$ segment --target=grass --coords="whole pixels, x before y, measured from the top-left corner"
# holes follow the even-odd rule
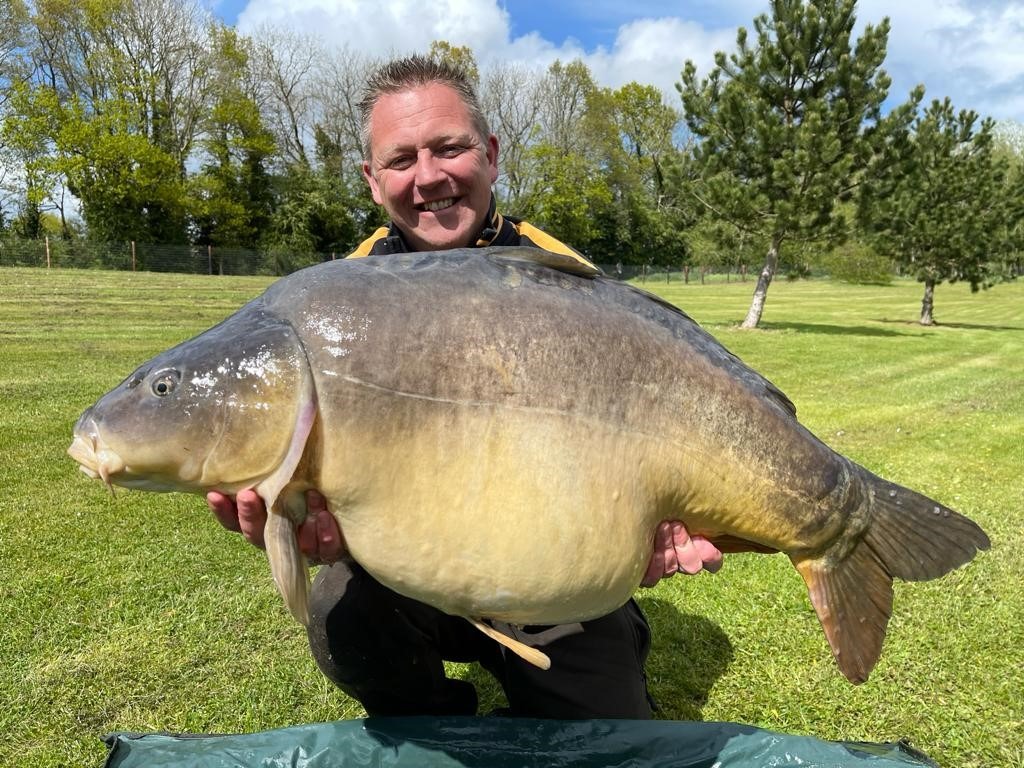
[[[968,514],[989,532],[994,548],[971,565],[934,583],[897,585],[895,610],[881,660],[869,682],[854,688],[837,672],[799,577],[783,556],[732,555],[719,575],[673,579],[639,595],[655,631],[648,675],[662,718],[725,720],[825,738],[882,741],[905,738],[945,766],[1024,766],[1024,576],[1020,514],[1024,488],[1024,285],[1011,283],[974,296],[963,286],[941,286],[937,292],[938,328],[916,326],[921,290],[916,282],[864,288],[821,281],[773,284],[761,331],[738,331],[753,283],[686,285],[653,281],[646,286],[679,304],[747,362],[774,381],[797,405],[801,420],[836,449],[892,480],[912,486]],[[100,766],[107,752],[98,737],[109,731],[242,732],[363,715],[359,706],[325,681],[312,663],[301,628],[284,612],[261,554],[218,526],[199,497],[121,492],[114,500],[99,483],[87,481],[64,454],[77,414],[147,357],[213,324],[267,285],[262,278],[0,269],[0,702],[0,766]],[[453,665],[452,672],[480,683],[486,707],[500,705],[498,687],[475,668]]]

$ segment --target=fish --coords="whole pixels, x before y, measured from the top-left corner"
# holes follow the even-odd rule
[[[350,556],[385,586],[502,637],[487,621],[524,625],[565,624],[601,617],[624,604],[641,584],[659,522],[676,519],[726,552],[785,553],[802,577],[839,670],[853,683],[865,682],[880,656],[893,601],[893,580],[933,580],[970,561],[991,542],[980,526],[942,503],[882,478],[833,450],[798,421],[794,404],[772,383],[742,362],[678,307],[581,261],[532,248],[512,247],[404,254],[326,262],[288,275],[214,327],[144,363],[79,417],[68,452],[86,474],[108,484],[143,490],[235,493],[254,488],[269,509],[265,535],[272,576],[289,610],[302,623],[308,622],[309,565],[296,544],[295,528],[306,517],[305,491],[318,488],[340,526]],[[542,667],[547,659],[538,651],[529,660]]]

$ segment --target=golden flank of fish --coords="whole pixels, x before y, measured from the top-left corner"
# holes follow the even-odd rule
[[[864,681],[878,659],[892,605],[892,580],[931,580],[969,561],[989,540],[976,523],[913,491],[886,481],[830,449],[798,423],[791,402],[675,307],[570,259],[531,249],[494,248],[328,262],[286,277],[219,325],[144,364],[81,416],[69,452],[89,475],[129,488],[228,492],[255,487],[271,511],[266,533],[273,576],[293,615],[305,622],[308,572],[293,529],[306,515],[304,491],[316,487],[324,494],[355,560],[387,587],[489,629],[480,619],[532,625],[574,622],[604,615],[626,602],[643,577],[658,522],[677,518],[727,551],[785,552],[802,575],[839,667],[852,682]],[[394,568],[394,549],[405,552],[401,568]]]

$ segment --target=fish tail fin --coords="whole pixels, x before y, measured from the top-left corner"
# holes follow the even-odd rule
[[[937,578],[969,562],[979,550],[990,548],[990,540],[983,530],[972,520],[919,493],[881,478],[860,467],[871,493],[871,523],[864,535],[864,540],[884,563],[888,572],[894,577],[909,581],[921,581]]]
[[[866,527],[851,547],[847,542],[816,557],[790,556],[806,582],[811,600],[840,669],[852,683],[864,682],[878,659],[892,607],[892,582],[894,578],[911,581],[935,579],[970,561],[978,550],[988,549],[990,542],[983,530],[971,520],[919,493],[882,479],[862,468],[856,467],[867,491],[861,505],[867,505]]]
[[[309,624],[309,601],[310,581],[306,559],[299,548],[294,525],[290,517],[275,504],[268,512],[267,521],[264,533],[266,549],[274,582],[290,613],[305,627]]]

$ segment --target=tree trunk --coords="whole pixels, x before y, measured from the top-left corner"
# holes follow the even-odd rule
[[[767,253],[764,266],[759,276],[750,307],[746,317],[740,327],[746,329],[752,329],[757,327],[762,316],[768,288],[774,276],[778,264],[779,250],[782,238],[779,233],[773,235],[771,245]]]
[[[931,326],[935,325],[933,312],[935,281],[931,279],[926,279],[924,296],[922,300],[921,313],[919,323],[924,326]]]

